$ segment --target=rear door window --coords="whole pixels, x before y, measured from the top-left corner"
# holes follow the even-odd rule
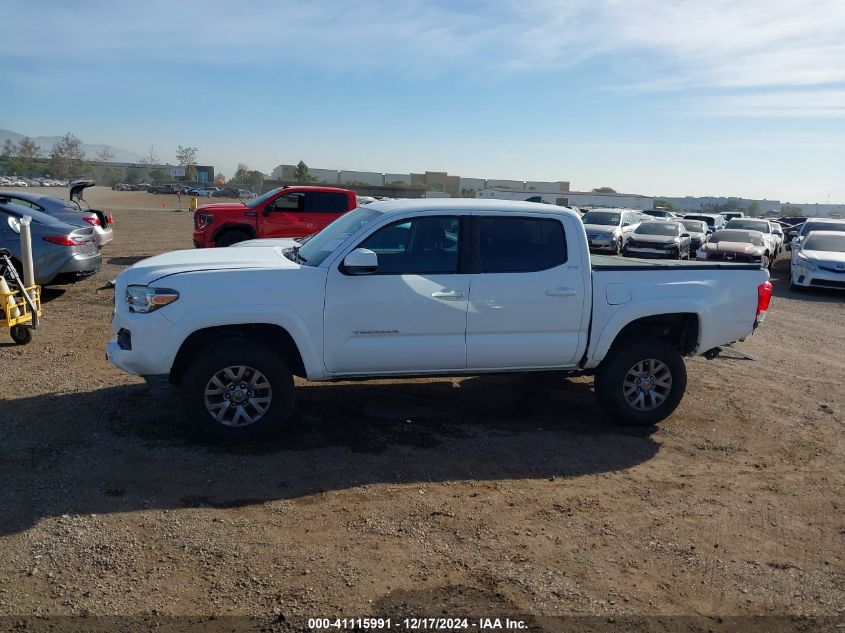
[[[348,209],[347,197],[345,194],[332,192],[309,192],[305,194],[305,213],[345,213]]]
[[[531,272],[545,270],[561,265],[567,261],[567,252],[565,235],[562,223],[553,219],[517,218],[500,218],[482,217],[479,223],[479,272],[487,273]]]

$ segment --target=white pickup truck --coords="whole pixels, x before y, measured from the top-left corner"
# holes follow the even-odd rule
[[[294,404],[294,375],[318,382],[364,377],[453,375],[557,370],[568,373],[595,374],[596,395],[617,423],[649,425],[666,418],[678,405],[687,386],[683,356],[717,354],[719,347],[747,337],[766,314],[771,293],[768,272],[757,265],[689,262],[660,262],[591,255],[580,216],[567,208],[513,201],[426,199],[374,203],[353,210],[301,244],[291,240],[264,240],[224,249],[206,249],[171,252],[139,262],[118,276],[108,359],[126,372],[143,376],[155,391],[178,387],[189,419],[215,438],[227,441],[266,435],[282,427]]]

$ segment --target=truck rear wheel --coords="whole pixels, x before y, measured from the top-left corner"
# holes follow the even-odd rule
[[[202,433],[215,441],[227,443],[266,437],[280,431],[291,412],[294,402],[294,387],[292,375],[283,358],[274,352],[249,341],[231,340],[200,350],[188,364],[182,380],[182,393],[183,405],[190,422]]]
[[[600,404],[610,413],[615,423],[634,426],[645,426],[652,425],[666,418],[676,409],[684,395],[687,379],[685,364],[681,355],[676,349],[660,339],[633,339],[613,347],[600,366],[595,379],[595,391]]]
[[[219,247],[227,247],[240,242],[250,239],[250,237],[246,232],[239,230],[227,230],[218,236],[214,244]]]

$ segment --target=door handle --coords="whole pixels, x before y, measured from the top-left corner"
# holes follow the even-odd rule
[[[438,299],[452,300],[461,299],[465,297],[465,293],[458,291],[453,291],[439,291],[431,293],[431,297]]]
[[[571,288],[563,287],[560,287],[548,290],[544,293],[548,296],[555,296],[568,297],[577,295],[577,290]]]

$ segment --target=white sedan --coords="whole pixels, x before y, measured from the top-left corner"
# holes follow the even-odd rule
[[[794,250],[791,266],[790,288],[794,290],[801,288],[822,288],[845,289],[845,232],[837,231],[813,231],[801,242],[800,247]]]

